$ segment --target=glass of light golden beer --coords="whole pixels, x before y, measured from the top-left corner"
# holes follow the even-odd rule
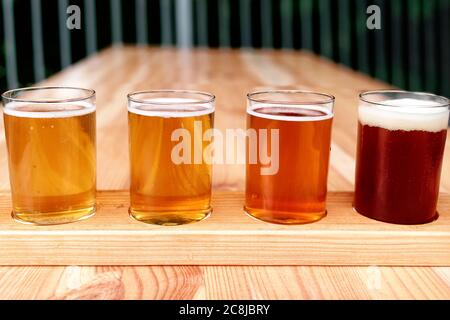
[[[436,210],[439,192],[440,178],[449,117],[449,99],[431,94],[390,90],[364,92],[360,96],[356,168],[354,206],[355,210],[361,214],[370,218],[386,222],[400,224],[422,224],[435,220],[438,215]]]
[[[69,223],[87,218],[95,213],[96,171],[96,139],[95,94],[93,90],[65,87],[35,87],[8,91],[2,95],[5,132],[8,154],[10,180],[12,195],[12,217],[19,222],[41,225]]]
[[[147,223],[168,226],[185,224],[205,219],[211,212],[211,198],[212,168],[210,157],[206,153],[210,142],[203,140],[203,133],[213,127],[215,98],[212,94],[194,91],[168,90],[137,92],[128,95],[129,137],[131,175],[130,188],[130,215],[136,220]]]
[[[259,157],[257,161],[250,161],[251,155],[247,157],[245,211],[255,218],[272,223],[285,224],[302,224],[317,221],[326,216],[327,176],[328,172],[334,102],[334,97],[327,94],[290,90],[280,90],[276,91],[256,92],[248,94],[247,123],[248,130],[255,130],[254,136],[261,138],[262,130],[278,130],[278,145],[272,141],[263,144],[260,139],[258,147],[259,156],[266,147],[274,160],[274,153],[278,151],[278,171],[265,175],[262,170],[264,161]],[[247,154],[257,149],[248,147]]]

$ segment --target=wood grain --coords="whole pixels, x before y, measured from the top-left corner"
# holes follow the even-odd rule
[[[67,267],[0,267],[0,298],[5,299],[257,299],[448,299],[450,292],[450,268],[438,267],[430,268],[416,267],[336,267],[250,266],[172,266],[150,267],[146,266],[126,267],[109,266],[89,267],[71,266]]]
[[[127,189],[128,185],[128,164],[126,106],[126,94],[132,90],[171,88],[195,89],[213,92],[217,97],[216,128],[241,128],[245,126],[245,93],[252,89],[279,86],[329,92],[336,96],[336,103],[329,180],[329,190],[334,191],[352,191],[354,178],[357,97],[358,91],[388,88],[386,84],[314,55],[308,52],[263,50],[213,50],[209,49],[181,50],[170,48],[118,47],[105,50],[68,68],[39,85],[70,85],[94,88],[97,92],[98,124],[98,187],[105,190]],[[204,267],[196,266],[84,267],[0,267],[0,298],[41,298],[72,299],[76,298],[153,299],[204,298],[225,299],[229,298],[244,299],[308,299],[312,298],[339,299],[357,298],[364,299],[411,299],[450,298],[450,267],[378,267],[381,286],[368,286],[373,276],[373,268],[337,266],[330,267],[312,266]],[[214,191],[243,191],[244,167],[238,166],[216,166],[214,170]],[[8,191],[9,187],[4,136],[0,134],[0,190]],[[441,192],[450,192],[450,144],[447,142],[441,181]]]
[[[376,265],[445,266],[450,265],[450,196],[441,195],[439,206],[440,218],[435,222],[419,226],[402,226],[378,222],[356,214],[351,207],[352,193],[330,193],[327,200],[328,216],[317,223],[295,226],[285,226],[264,223],[250,217],[243,212],[243,194],[234,192],[217,192],[212,202],[214,212],[209,218],[199,223],[173,227],[164,227],[149,225],[132,220],[127,215],[129,192],[105,191],[97,193],[98,212],[93,218],[77,223],[46,227],[37,227],[15,223],[7,216],[10,210],[9,195],[0,195],[0,242],[0,265],[236,265]]]

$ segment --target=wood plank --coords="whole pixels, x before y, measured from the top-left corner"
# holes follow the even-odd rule
[[[450,265],[450,195],[441,195],[439,207],[440,217],[436,222],[419,226],[392,225],[371,220],[355,213],[351,207],[352,193],[330,193],[328,200],[328,216],[319,222],[300,226],[286,226],[264,223],[248,216],[242,211],[243,197],[241,193],[229,192],[216,193],[213,198],[214,213],[211,217],[199,223],[175,227],[160,227],[137,222],[128,217],[128,193],[124,191],[105,191],[98,194],[98,211],[95,217],[78,223],[47,227],[34,227],[13,222],[7,214],[10,209],[9,196],[4,194],[0,195],[0,265],[7,265],[382,265],[441,266]]]
[[[195,299],[244,299],[248,300],[259,299],[447,299],[450,295],[450,267],[370,267],[290,266],[82,266],[52,266],[24,267],[0,267],[0,299]]]

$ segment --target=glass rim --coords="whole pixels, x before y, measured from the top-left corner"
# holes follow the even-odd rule
[[[127,94],[128,101],[136,103],[165,106],[176,105],[180,103],[179,101],[175,102],[175,101],[169,102],[171,101],[153,101],[150,99],[140,99],[135,96],[146,94],[188,94],[201,96],[209,98],[203,100],[199,99],[196,101],[190,101],[185,104],[190,104],[197,105],[214,103],[216,98],[215,95],[207,92],[194,90],[189,90],[167,89],[162,89],[160,90],[149,90],[137,91]]]
[[[260,103],[271,104],[296,105],[322,105],[332,103],[334,103],[336,99],[333,95],[321,92],[310,91],[306,90],[284,90],[279,89],[275,90],[269,90],[253,91],[247,94],[247,97],[249,101]],[[259,99],[254,96],[261,94],[305,94],[323,97],[325,99],[322,101],[307,102],[297,101],[279,101],[272,99]]]
[[[446,97],[431,93],[425,92],[412,91],[389,89],[382,89],[378,90],[374,90],[364,91],[359,94],[359,99],[364,102],[370,104],[391,108],[400,108],[394,105],[378,101],[373,101],[365,96],[376,94],[409,94],[413,96],[417,96],[433,98],[433,99],[442,101],[442,103],[435,101],[437,105],[412,105],[408,104],[408,108],[420,109],[421,108],[439,108],[450,107],[450,99],[446,98]]]
[[[63,103],[78,102],[88,100],[94,98],[96,94],[96,90],[78,87],[66,86],[42,86],[40,87],[27,87],[9,90],[3,93],[1,96],[4,100],[11,102],[32,103],[36,104],[43,103],[48,104]],[[26,99],[14,97],[14,94],[18,94],[22,92],[39,91],[43,90],[70,90],[82,92],[87,94],[84,96],[76,97],[72,98],[42,99],[38,99],[34,98]]]

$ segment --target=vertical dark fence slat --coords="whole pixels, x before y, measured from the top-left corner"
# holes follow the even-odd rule
[[[392,1],[391,6],[391,46],[392,68],[392,84],[396,86],[401,88],[405,88],[405,81],[404,58],[404,49],[403,45],[404,35],[402,26],[404,22],[403,15],[403,1],[400,0],[396,1]]]
[[[196,28],[197,26],[196,34],[197,32],[198,45],[201,46],[208,46],[208,33],[209,35],[208,28],[208,1],[206,0],[197,0],[196,3],[196,13],[197,23]]]
[[[421,6],[421,0],[408,0],[408,28],[409,32],[408,37],[409,48],[408,46],[409,58],[409,62],[408,69],[409,73],[408,86],[409,90],[418,91],[422,90],[421,71],[421,57],[420,50],[421,36],[420,32],[421,12],[420,10]]]
[[[281,39],[282,47],[289,49],[293,48],[293,4],[292,0],[281,0],[280,5],[280,12],[281,28],[282,32],[281,33]]]
[[[260,0],[261,8],[261,31],[262,47],[265,48],[273,48],[273,33],[272,10],[272,5],[271,0]]]
[[[112,38],[112,42],[115,44],[121,44],[123,41],[122,20],[121,9],[121,0],[111,0],[111,16]]]
[[[440,82],[441,80],[441,93],[449,97],[450,97],[450,40],[450,1],[446,0],[441,0],[439,9],[440,15],[439,21],[440,27],[441,37],[440,41],[441,49],[441,65],[439,71],[441,75]]]
[[[136,34],[137,44],[142,45],[148,44],[148,34],[147,11],[147,1],[145,0],[136,0],[135,4],[136,26]]]
[[[313,7],[314,5],[313,0],[301,0],[299,4],[300,8],[300,13],[301,35],[301,49],[313,50]]]
[[[193,42],[192,35],[192,0],[176,0],[176,22],[177,46],[183,48],[187,48],[192,47]]]
[[[338,45],[339,51],[339,62],[351,67],[351,51],[352,47],[351,42],[351,30],[350,23],[351,19],[350,14],[350,0],[338,0],[338,11],[339,35],[338,39],[339,39]]]
[[[331,13],[331,9],[330,0],[319,0],[319,11],[320,33],[320,54],[329,58],[333,58],[333,43],[332,34]]]
[[[70,33],[66,25],[67,11],[69,4],[69,0],[58,0],[58,14],[60,46],[61,64],[61,68],[63,69],[70,65],[72,61],[71,48],[71,44]]]
[[[16,88],[18,85],[18,76],[17,67],[16,46],[15,34],[14,21],[14,4],[12,0],[3,0],[3,18],[5,38],[6,56],[6,70],[7,82],[8,88]]]
[[[437,88],[436,50],[436,46],[435,35],[436,37],[435,22],[436,4],[435,0],[428,0],[424,2],[423,12],[424,48],[424,58],[423,56],[425,67],[425,90],[429,92],[436,92]]]
[[[225,48],[231,47],[230,46],[231,42],[230,35],[230,5],[229,0],[219,0],[218,12],[219,22],[219,43],[220,47]]]
[[[357,49],[357,62],[358,70],[367,74],[370,74],[370,67],[368,45],[367,36],[368,38],[368,32],[366,23],[367,19],[366,11],[368,6],[366,0],[354,0],[356,17],[355,18],[356,37]]]
[[[161,44],[167,46],[173,44],[173,35],[172,24],[173,26],[172,17],[172,0],[160,0],[160,4],[161,26]]]
[[[252,17],[251,4],[251,0],[240,0],[240,10],[239,8],[240,13],[241,43],[241,47],[248,47],[246,48],[252,47]]]
[[[96,2],[91,0],[85,0],[84,3],[85,9],[86,31],[86,47],[87,55],[94,54],[97,50],[97,37],[96,14]]]
[[[44,53],[43,42],[42,23],[42,19],[41,0],[32,0],[31,3],[32,20],[33,56],[33,60],[34,76],[35,82],[39,82],[45,78],[45,70]]]
[[[374,33],[374,49],[375,77],[385,81],[389,81],[388,72],[386,53],[386,37],[387,25],[386,21],[388,8],[387,7],[387,3],[383,0],[379,0],[372,2],[380,7],[381,11],[381,29],[375,29],[370,31]]]

